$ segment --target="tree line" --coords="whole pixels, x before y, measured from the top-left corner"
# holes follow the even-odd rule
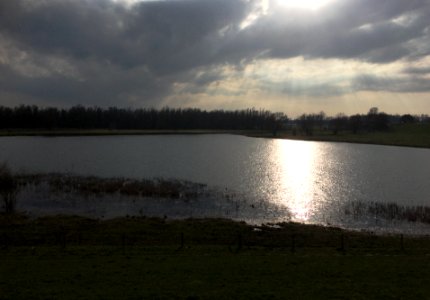
[[[209,111],[193,108],[172,108],[166,107],[158,110],[153,108],[142,108],[136,109],[112,107],[108,108],[76,106],[66,109],[52,107],[42,108],[37,106],[22,105],[15,107],[0,106],[0,129],[135,129],[148,130],[165,129],[169,130],[184,129],[233,130],[269,130],[275,134],[279,130],[292,130],[295,135],[299,130],[299,134],[313,135],[315,131],[330,131],[335,135],[343,131],[348,131],[354,133],[388,130],[392,124],[402,124],[424,122],[430,122],[428,115],[414,116],[409,114],[401,115],[390,115],[380,111],[375,107],[371,108],[367,114],[357,114],[349,116],[341,113],[333,117],[328,116],[323,112],[318,113],[304,114],[295,119],[289,119],[286,114],[261,109],[257,110],[253,108],[240,110],[217,110]]]
[[[22,105],[13,108],[0,106],[0,129],[93,129],[187,129],[256,130],[275,130],[281,122],[287,121],[287,116],[282,113],[274,113],[267,110],[246,109],[229,111],[225,110],[217,110],[209,111],[192,108],[164,108],[157,110],[152,108],[130,109],[112,107],[108,108],[75,106],[68,109],[61,109],[52,107],[44,108],[33,106]]]
[[[324,112],[309,114],[304,114],[295,120],[293,122],[293,132],[298,130],[307,135],[313,135],[316,130],[321,131],[330,131],[335,135],[343,131],[348,131],[354,134],[361,132],[386,131],[394,124],[409,124],[423,122],[430,122],[430,118],[428,115],[414,116],[409,114],[399,115],[392,115],[379,111],[377,107],[372,107],[367,114],[357,114],[349,116],[342,113],[340,113],[333,117],[327,117]]]

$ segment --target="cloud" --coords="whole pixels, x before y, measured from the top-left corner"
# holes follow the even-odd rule
[[[355,90],[360,91],[384,91],[396,93],[405,93],[430,92],[430,79],[423,78],[417,77],[405,77],[401,78],[397,77],[379,77],[371,75],[359,75],[353,82],[353,86]]]
[[[423,75],[430,74],[430,67],[408,67],[408,68],[403,69],[404,73],[410,74]]]
[[[28,47],[40,52],[59,53],[78,59],[92,59],[106,60],[126,68],[145,65],[157,73],[171,72],[209,63],[211,55],[218,46],[219,30],[226,30],[230,27],[236,27],[247,14],[249,5],[248,1],[234,0],[196,0],[140,2],[128,9],[122,3],[98,0],[88,1],[57,0],[45,1],[38,5],[28,1],[4,0],[0,22],[2,32]]]
[[[259,89],[263,92],[285,95],[322,97],[341,95],[354,90],[391,90],[399,92],[426,92],[428,66],[418,67],[408,66],[408,62],[420,61],[430,55],[430,4],[428,0],[396,0],[386,1],[364,0],[337,0],[318,10],[300,10],[282,6],[279,0],[185,0],[143,1],[128,5],[124,2],[105,0],[1,0],[0,8],[0,95],[12,95],[24,103],[30,99],[54,105],[71,105],[80,103],[89,105],[148,106],[164,105],[166,97],[172,102],[176,93],[188,94],[225,93],[246,97],[246,89]],[[375,70],[384,65],[395,63],[404,64],[401,80],[394,76],[390,79],[356,69],[357,75],[348,83],[319,78],[318,80],[295,79],[294,74],[281,83],[273,81],[273,76],[261,77],[258,82],[247,71],[247,66],[274,60],[285,61],[302,56],[309,62],[316,60],[343,60],[346,64],[358,61],[374,64]],[[245,91],[232,90],[227,82],[249,76],[245,84],[236,84]],[[225,68],[234,70],[234,79],[230,72],[225,72]]]
[[[388,6],[386,1],[361,1],[344,0],[319,12],[307,11],[298,13],[279,9],[269,14],[239,34],[239,43],[234,45],[237,48],[268,50],[268,57],[285,58],[300,56],[315,58],[339,58],[356,59],[382,63],[389,62],[415,55],[419,46],[426,43],[421,39],[429,34],[422,33],[429,27],[430,14],[428,1],[402,1],[396,0],[390,1]],[[430,51],[425,51],[421,55],[428,55]]]

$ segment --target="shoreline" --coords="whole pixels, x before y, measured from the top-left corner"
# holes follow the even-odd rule
[[[313,224],[290,221],[273,223],[253,224],[233,219],[204,217],[175,218],[144,216],[127,216],[112,218],[99,218],[74,215],[52,215],[33,217],[24,213],[17,212],[13,214],[0,213],[0,236],[15,236],[9,246],[21,246],[30,243],[37,245],[53,244],[60,230],[71,240],[67,241],[72,245],[78,241],[72,237],[77,234],[92,236],[86,241],[89,245],[110,243],[118,235],[126,235],[135,240],[136,245],[145,241],[146,246],[168,245],[178,243],[173,237],[182,234],[186,235],[190,245],[229,245],[236,242],[237,237],[241,234],[242,242],[256,247],[287,248],[291,246],[292,235],[299,240],[302,248],[321,248],[332,247],[336,249],[342,236],[350,241],[348,247],[355,250],[367,250],[373,242],[372,238],[380,239],[383,245],[398,248],[401,239],[413,240],[427,243],[430,250],[430,236],[425,234],[405,234],[393,232],[376,232],[368,230],[355,230],[332,225]],[[137,237],[140,232],[146,232],[145,236]],[[80,241],[80,245],[86,244]],[[13,227],[13,231],[8,230]],[[138,241],[142,237],[142,241]]]
[[[28,217],[52,216],[58,214],[73,215],[102,220],[131,216],[139,218],[145,216],[163,217],[175,220],[182,220],[190,217],[203,218],[224,218],[232,220],[241,220],[252,226],[260,224],[286,222],[302,222],[293,218],[289,208],[280,209],[276,212],[276,207],[270,208],[270,203],[261,206],[249,199],[240,197],[236,198],[234,191],[220,191],[205,184],[177,179],[149,178],[138,179],[119,177],[109,177],[83,176],[67,173],[38,173],[28,174],[20,173],[12,176],[17,184],[18,197],[11,212],[28,212]],[[390,233],[417,236],[428,234],[430,227],[430,207],[423,205],[408,205],[391,202],[357,201],[348,201],[337,206],[338,213],[327,219],[315,218],[311,224],[324,227],[333,226],[355,231],[372,231],[378,234]],[[104,207],[103,203],[109,203],[115,207],[121,202],[121,214]],[[381,221],[378,225],[366,226],[369,215]],[[68,207],[71,198],[75,204],[82,203],[81,209]],[[88,199],[92,199],[91,210],[88,210]],[[268,211],[272,211],[270,216],[262,217]],[[191,207],[199,208],[194,213]],[[64,206],[59,205],[64,200]],[[32,212],[33,207],[37,209]],[[51,205],[55,210],[50,209]]]
[[[255,130],[120,130],[100,129],[90,130],[74,129],[60,130],[56,129],[50,130],[30,130],[20,129],[0,130],[0,137],[34,136],[49,137],[64,137],[87,136],[117,136],[140,135],[194,135],[217,134],[226,134],[239,135],[257,138],[284,139],[302,141],[328,142],[392,146],[430,149],[430,126],[424,126],[419,134],[404,132],[400,129],[384,132],[377,132],[353,134],[347,133],[341,133],[334,135],[327,132],[317,133],[311,136],[301,135],[294,135],[288,130],[279,131],[275,136],[271,131]]]

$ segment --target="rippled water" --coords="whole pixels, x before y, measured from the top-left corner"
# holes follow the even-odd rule
[[[266,207],[267,222],[280,220],[287,210],[293,220],[312,223],[329,223],[353,228],[394,227],[405,226],[394,222],[387,223],[376,216],[351,216],[345,207],[353,203],[394,203],[404,206],[430,206],[430,150],[403,147],[264,139],[230,135],[175,135],[171,136],[113,136],[91,137],[0,137],[0,161],[5,161],[17,172],[68,172],[76,174],[110,177],[152,178],[157,177],[182,179],[206,184],[222,193],[226,188],[231,194],[236,194],[235,201],[245,201],[253,209],[257,204]],[[159,209],[169,211],[169,203]],[[206,215],[211,210],[209,203]],[[253,218],[251,213],[246,218]]]

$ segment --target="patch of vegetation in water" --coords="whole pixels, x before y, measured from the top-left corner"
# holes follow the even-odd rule
[[[396,220],[400,221],[415,222],[419,222],[427,224],[430,224],[430,207],[426,206],[405,206],[394,203],[366,202],[362,201],[354,201],[347,204],[344,209],[345,215],[350,215],[356,218],[365,217],[369,217],[377,219],[382,219],[390,221]]]
[[[91,176],[81,176],[66,174],[27,174],[25,175],[17,175],[16,179],[20,186],[31,184],[37,185],[43,182],[47,183],[53,192],[62,192],[66,193],[75,192],[86,195],[94,195],[113,194],[118,193],[124,195],[131,196],[154,197],[171,198],[175,199],[180,198],[195,198],[205,191],[207,186],[204,184],[194,183],[187,181],[179,180],[155,179],[151,180],[147,179],[111,178],[103,178]]]

